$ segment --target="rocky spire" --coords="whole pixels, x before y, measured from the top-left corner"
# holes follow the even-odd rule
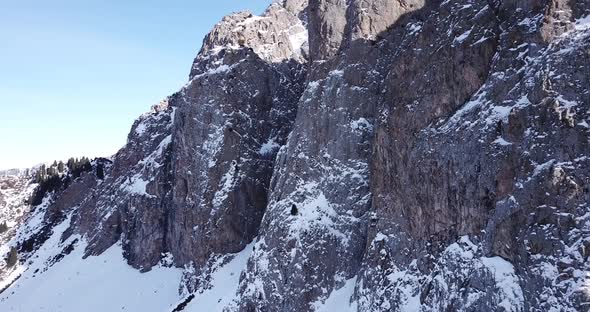
[[[224,17],[211,31],[204,40],[202,48],[195,62],[212,53],[216,53],[223,49],[229,49],[250,48],[264,60],[275,63],[293,59],[299,62],[305,62],[307,57],[307,49],[308,36],[302,12],[307,5],[307,1],[299,0],[287,0],[282,3],[276,2],[272,3],[260,17],[248,12],[240,12]]]

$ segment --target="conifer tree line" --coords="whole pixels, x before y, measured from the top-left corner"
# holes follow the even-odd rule
[[[80,176],[82,172],[85,172],[91,170],[92,166],[89,158],[85,157],[79,158],[69,158],[66,165],[61,161],[55,161],[49,166],[42,164],[36,172],[35,175],[35,182],[40,183],[50,179],[55,176],[59,176],[68,173],[74,178],[76,178]]]
[[[49,166],[42,164],[35,173],[34,182],[39,184],[31,199],[31,205],[39,205],[47,193],[56,191],[68,185],[70,181],[79,177],[84,172],[92,170],[92,165],[89,158],[85,157],[80,158],[70,158],[65,164],[61,161],[55,161]]]

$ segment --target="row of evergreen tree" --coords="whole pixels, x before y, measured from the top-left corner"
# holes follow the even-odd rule
[[[33,181],[39,185],[34,192],[30,200],[32,205],[39,205],[47,193],[59,190],[65,188],[74,179],[78,177],[84,172],[92,171],[92,165],[90,159],[86,157],[80,158],[71,158],[65,163],[62,161],[55,161],[49,166],[42,164],[34,173]],[[13,267],[18,261],[18,253],[16,247],[11,247],[6,258],[7,267]],[[8,232],[8,225],[4,222],[0,224],[0,233]],[[100,170],[97,169],[97,176],[102,176],[101,180],[104,176],[104,166],[101,162]],[[28,177],[30,173],[28,169],[25,173]]]
[[[54,161],[52,165],[46,166],[45,164],[41,165],[35,173],[34,182],[39,184],[31,199],[31,205],[39,205],[47,193],[53,192],[63,188],[69,184],[71,180],[75,179],[85,172],[92,170],[92,165],[90,161],[86,156],[81,158],[70,158],[65,164],[61,161]]]
[[[61,161],[54,161],[52,165],[48,166],[42,164],[36,172],[35,175],[35,182],[41,183],[52,178],[56,176],[60,176],[66,173],[66,169],[68,174],[75,178],[80,176],[82,172],[88,171],[92,168],[90,160],[86,157],[79,158],[69,158],[66,165]]]

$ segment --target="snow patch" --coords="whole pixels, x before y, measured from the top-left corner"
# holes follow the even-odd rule
[[[147,185],[151,182],[144,180],[140,175],[136,175],[132,177],[127,179],[125,183],[121,184],[120,188],[124,190],[130,194],[134,194],[142,196],[152,197],[156,197],[155,196],[148,194],[146,189]]]
[[[254,243],[250,243],[240,252],[234,255],[228,255],[234,258],[221,267],[211,275],[211,287],[207,289],[201,289],[195,296],[195,297],[185,309],[184,311],[191,312],[199,312],[203,311],[220,312],[234,300],[238,289],[240,276],[243,270],[246,268],[247,262],[253,250]]]
[[[223,64],[215,68],[209,69],[206,73],[206,75],[213,75],[223,73],[230,71],[231,67],[227,65]]]
[[[135,132],[138,136],[144,135],[143,134],[145,133],[146,129],[147,128],[145,124],[141,123],[136,127]]]
[[[575,29],[578,30],[583,30],[590,29],[590,14],[586,16],[575,21]]]
[[[310,82],[309,82],[307,87],[307,91],[313,93],[319,86],[319,81],[312,81]]]
[[[292,48],[295,53],[301,51],[304,45],[308,40],[308,33],[307,29],[303,26],[302,22],[299,22],[297,25],[293,26],[302,29],[302,30],[290,35],[289,36],[289,40]]]
[[[512,143],[507,141],[503,138],[501,137],[499,137],[491,143],[502,146],[508,146],[512,145]]]
[[[516,312],[522,310],[524,299],[523,293],[519,283],[519,279],[515,273],[513,265],[500,257],[495,257],[489,258],[484,256],[481,260],[484,266],[493,273],[497,287],[502,295],[502,300],[499,304],[504,310],[509,312],[513,311]]]
[[[259,152],[260,155],[268,155],[273,153],[273,151],[281,147],[280,146],[276,141],[275,143],[275,138],[271,138],[261,146]]]
[[[0,311],[12,311],[43,312],[52,311],[68,312],[87,311],[166,311],[170,309],[170,304],[178,300],[178,288],[181,276],[181,270],[173,268],[154,267],[150,272],[142,273],[128,265],[122,254],[122,247],[116,244],[99,256],[93,256],[83,259],[86,243],[82,241],[75,244],[76,239],[80,240],[80,236],[74,236],[61,243],[61,235],[70,227],[71,214],[62,222],[53,228],[53,233],[46,242],[38,248],[25,264],[19,265],[20,278],[0,295]],[[63,254],[63,249],[71,245],[75,246],[71,253],[52,265],[58,255]]]
[[[361,117],[357,120],[351,122],[350,125],[353,130],[366,131],[372,132],[371,131],[373,130],[373,125],[366,119]]]
[[[354,312],[358,310],[356,302],[352,302],[352,296],[353,296],[357,278],[355,277],[346,281],[344,285],[340,288],[332,291],[329,296],[323,303],[318,301],[312,304],[316,312],[331,312],[335,311],[342,312]]]
[[[304,185],[300,185],[296,192],[306,197],[306,199],[303,203],[297,204],[286,205],[286,209],[290,210],[292,205],[296,205],[298,212],[290,224],[291,230],[290,237],[297,237],[302,233],[309,231],[314,227],[321,227],[336,237],[340,238],[345,245],[348,244],[349,238],[343,233],[337,229],[335,221],[338,217],[338,214],[326,197],[324,193],[320,191],[317,183],[308,183]]]
[[[229,170],[225,173],[220,182],[220,188],[215,194],[213,201],[213,205],[215,209],[211,211],[212,215],[216,210],[218,208],[220,208],[224,201],[227,199],[228,195],[232,190],[234,186],[235,182],[234,176],[236,173],[236,165],[232,163],[230,166]]]
[[[413,23],[409,25],[408,30],[408,35],[413,35],[418,32],[422,29],[422,24],[420,23]]]
[[[331,71],[330,71],[328,75],[331,76],[343,76],[344,72],[343,70],[336,69]]]
[[[225,64],[223,64],[216,67],[208,69],[207,71],[198,75],[195,75],[191,81],[195,79],[207,76],[215,75],[229,72],[230,71],[234,65],[230,66]]]
[[[563,110],[571,109],[572,108],[578,105],[579,104],[575,101],[568,100],[566,99],[561,95],[560,94],[557,98],[557,100],[559,104],[559,108]]]
[[[153,152],[147,157],[142,160],[138,163],[144,166],[155,166],[159,167],[161,166],[156,160],[157,158],[161,156],[165,148],[169,147],[168,146],[172,141],[172,137],[173,136],[169,135],[165,137],[164,137],[157,147],[154,152]]]
[[[464,42],[469,36],[473,30],[473,28],[471,28],[460,35],[454,38],[453,43],[453,45],[458,45]]]
[[[258,16],[253,15],[253,16],[250,17],[246,19],[241,22],[237,23],[236,26],[244,26],[263,20],[268,19],[268,17]]]
[[[25,311],[29,312],[44,311],[57,311],[68,312],[85,311],[89,312],[98,311],[166,311],[171,308],[171,304],[178,300],[178,288],[182,270],[171,268],[154,267],[150,272],[141,273],[128,265],[122,255],[122,249],[120,245],[115,245],[99,256],[82,259],[84,246],[77,246],[73,252],[44,272],[38,274],[29,269],[0,299],[0,311]],[[60,252],[54,248],[53,252]]]

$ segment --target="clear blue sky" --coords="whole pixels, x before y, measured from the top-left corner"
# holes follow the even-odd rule
[[[245,9],[260,14],[272,0],[157,1],[145,0],[53,0],[0,0],[0,169],[31,166],[38,163],[76,156],[109,156],[125,144],[127,134],[134,119],[166,96],[174,92],[186,82],[192,61],[199,49],[206,33],[226,14]]]

